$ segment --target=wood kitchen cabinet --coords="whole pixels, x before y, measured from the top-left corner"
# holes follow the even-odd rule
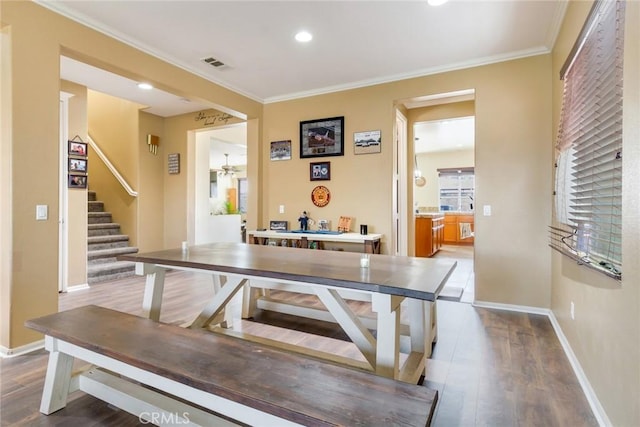
[[[462,238],[460,224],[465,223],[471,224],[470,225],[472,233],[475,231],[474,224],[474,216],[467,214],[447,214],[444,218],[444,243],[449,244],[473,244],[475,238],[473,237]]]
[[[432,256],[441,248],[444,237],[444,216],[422,217],[416,217],[415,224],[415,257],[428,257]]]

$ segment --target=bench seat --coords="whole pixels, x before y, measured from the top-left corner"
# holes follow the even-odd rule
[[[66,406],[67,395],[75,383],[71,376],[71,366],[75,357],[197,405],[241,423],[260,425],[424,426],[430,423],[437,400],[437,391],[317,360],[228,336],[170,325],[96,306],[89,305],[27,321],[26,326],[44,334],[47,349],[51,352],[41,409],[46,415]],[[96,387],[83,387],[80,379],[78,388],[107,401],[104,393],[91,393]],[[109,403],[122,407],[115,401]]]

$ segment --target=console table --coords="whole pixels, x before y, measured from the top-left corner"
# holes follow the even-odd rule
[[[293,242],[294,247],[318,249],[322,249],[322,242],[347,243],[356,243],[363,244],[363,252],[368,253],[379,254],[380,250],[382,234],[372,234],[362,235],[358,233],[345,233],[318,231],[285,231],[266,230],[262,231],[247,231],[247,243],[266,245],[271,240],[287,241],[286,247],[289,241]],[[315,246],[312,242],[316,242]]]

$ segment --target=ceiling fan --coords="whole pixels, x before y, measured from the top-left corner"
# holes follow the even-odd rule
[[[224,153],[225,159],[225,165],[221,165],[222,172],[226,175],[233,174],[239,171],[237,167],[229,165],[228,160],[229,153]]]

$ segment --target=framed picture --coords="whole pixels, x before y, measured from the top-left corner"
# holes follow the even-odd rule
[[[270,221],[270,230],[281,231],[285,231],[289,229],[288,226],[288,221],[272,221],[274,220]]]
[[[300,122],[300,158],[306,158],[330,156],[340,156],[344,155],[344,117],[335,117],[323,119],[304,121]]]
[[[354,133],[354,153],[358,154],[381,153],[381,130],[376,130],[372,131],[358,132]]]
[[[68,161],[68,171],[70,172],[87,173],[87,164],[88,160],[86,159],[74,158],[69,158]]]
[[[283,140],[281,141],[274,141],[270,143],[270,158],[272,161],[281,160],[291,160],[291,140]]]
[[[85,175],[81,175],[69,174],[68,177],[68,187],[71,188],[86,189],[87,187],[87,176]]]
[[[310,181],[330,180],[330,162],[317,162],[313,163],[310,163]]]
[[[70,155],[83,156],[87,156],[87,144],[82,142],[78,142],[69,140],[68,143],[69,144],[68,149],[68,154]]]

